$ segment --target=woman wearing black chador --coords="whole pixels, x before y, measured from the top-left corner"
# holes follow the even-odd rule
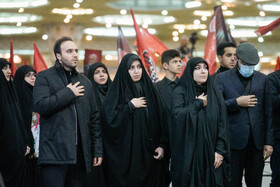
[[[108,186],[121,187],[119,186],[136,187],[164,187],[169,185],[168,160],[164,159],[164,152],[168,144],[168,135],[167,122],[164,107],[162,102],[158,97],[152,82],[146,72],[141,61],[140,57],[134,54],[128,54],[123,57],[113,82],[107,94],[101,109],[101,114],[104,149],[104,160],[105,180]]]
[[[33,102],[33,88],[35,83],[36,77],[36,71],[30,66],[24,65],[17,69],[13,83],[14,83],[15,89],[18,99],[24,125],[29,139],[30,145],[30,153],[26,156],[28,156],[27,163],[26,179],[26,183],[28,187],[34,187],[38,186],[38,169],[37,162],[38,156],[35,152],[34,145],[34,138],[31,130],[32,118],[36,114],[32,112],[34,107]]]
[[[111,80],[108,71],[108,70],[104,63],[98,62],[91,65],[90,66],[88,72],[88,77],[89,79],[92,83],[95,96],[96,103],[98,107],[99,111],[100,110],[105,98],[110,86],[112,81]],[[93,166],[92,169],[91,173],[88,175],[87,184],[88,187],[102,187],[106,186],[104,177],[103,172],[103,165],[99,166]]]
[[[196,57],[189,60],[185,71],[172,95],[172,110],[174,122],[172,130],[171,161],[171,174],[172,182],[174,187],[226,187],[230,179],[229,162],[230,160],[229,155],[229,143],[227,117],[225,104],[222,96],[219,90],[209,76],[207,62],[202,58]]]
[[[26,155],[28,155],[30,151],[29,143],[21,115],[20,109],[18,103],[17,97],[12,84],[11,78],[10,63],[6,60],[0,57],[0,123],[0,170],[4,180],[6,187],[23,187],[27,186],[25,181],[26,167]]]

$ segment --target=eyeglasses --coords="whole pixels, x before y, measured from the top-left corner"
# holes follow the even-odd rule
[[[26,74],[25,77],[29,77],[29,78],[33,76],[36,77],[38,75],[34,72],[30,72]]]

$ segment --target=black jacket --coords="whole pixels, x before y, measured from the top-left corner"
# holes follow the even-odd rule
[[[94,96],[91,82],[83,75],[75,72],[72,81],[73,84],[78,82],[85,87],[84,96],[76,97],[70,88],[66,87],[68,83],[65,71],[61,64],[57,61],[53,67],[38,74],[33,91],[34,97],[34,103],[35,111],[40,114],[40,125],[39,164],[75,164],[77,159],[76,152],[76,146],[78,139],[78,131],[81,135],[81,138],[85,163],[87,171],[89,173],[93,161],[93,157],[102,157],[102,141],[100,136],[99,113],[97,109]],[[79,126],[79,131],[77,129]]]
[[[227,108],[228,117],[229,123],[229,130],[231,149],[241,149],[245,148],[248,142],[249,136],[251,131],[255,145],[259,150],[263,149],[263,145],[273,145],[272,136],[272,112],[270,92],[268,78],[263,74],[254,70],[253,76],[251,80],[251,84],[250,95],[255,95],[258,100],[255,107],[250,108],[238,107],[236,99],[240,96],[244,95],[245,90],[236,72],[237,68],[236,67],[232,69],[219,74],[216,77],[216,83],[220,90],[224,98]]]
[[[274,131],[274,139],[279,141],[276,142],[279,142],[280,138],[280,70],[277,71],[272,73],[268,75],[270,85],[272,102],[273,112],[272,120],[272,124]]]

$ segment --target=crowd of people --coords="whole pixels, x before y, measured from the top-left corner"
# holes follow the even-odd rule
[[[237,46],[228,42],[219,45],[216,52],[221,66],[215,74],[210,76],[208,64],[204,58],[190,56],[185,69],[180,79],[176,76],[182,72],[182,54],[176,49],[168,49],[161,55],[162,66],[166,74],[162,80],[154,84],[145,70],[143,63],[138,55],[130,53],[124,56],[112,81],[105,65],[99,61],[90,66],[86,75],[77,72],[78,58],[78,49],[74,41],[69,37],[62,37],[54,44],[54,54],[56,58],[54,66],[37,74],[33,68],[25,65],[17,69],[15,77],[11,77],[10,64],[7,60],[0,58],[0,148],[0,184],[9,187],[80,187],[84,186],[113,187],[168,187],[171,183],[175,187],[241,187],[243,174],[247,187],[261,187],[264,161],[272,155],[271,160],[272,178],[271,187],[280,186],[279,147],[280,70],[267,76],[253,69],[259,62],[258,50],[251,44],[246,42]],[[40,136],[35,121],[39,118]],[[39,140],[39,150],[36,148]]]

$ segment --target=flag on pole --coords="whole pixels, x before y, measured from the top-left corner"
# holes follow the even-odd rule
[[[48,68],[38,48],[36,45],[35,41],[33,44],[34,50],[33,65],[34,70],[38,73],[41,71],[48,69]]]
[[[277,63],[275,67],[275,71],[279,70],[280,68],[280,57],[277,57]]]
[[[15,76],[15,71],[16,73],[17,68],[14,62],[14,58],[13,47],[13,40],[11,40],[10,43],[10,56],[9,61],[11,64],[11,72],[12,76]]]
[[[255,31],[255,33],[259,36],[261,36],[265,34],[270,31],[271,31],[280,26],[280,16],[278,19],[269,24],[265,26],[259,27],[258,30]]]
[[[147,70],[148,74],[153,82],[157,82],[158,78],[156,71],[155,63],[151,55],[152,55],[152,52],[148,47],[144,40],[139,27],[135,19],[134,14],[132,9],[131,8],[132,19],[133,17],[134,26],[136,34],[136,38],[138,47],[138,54],[140,57],[146,70]]]
[[[126,39],[123,34],[122,30],[120,26],[118,26],[118,31],[117,44],[118,60],[120,64],[121,60],[126,54],[131,53],[131,50],[129,45]]]

